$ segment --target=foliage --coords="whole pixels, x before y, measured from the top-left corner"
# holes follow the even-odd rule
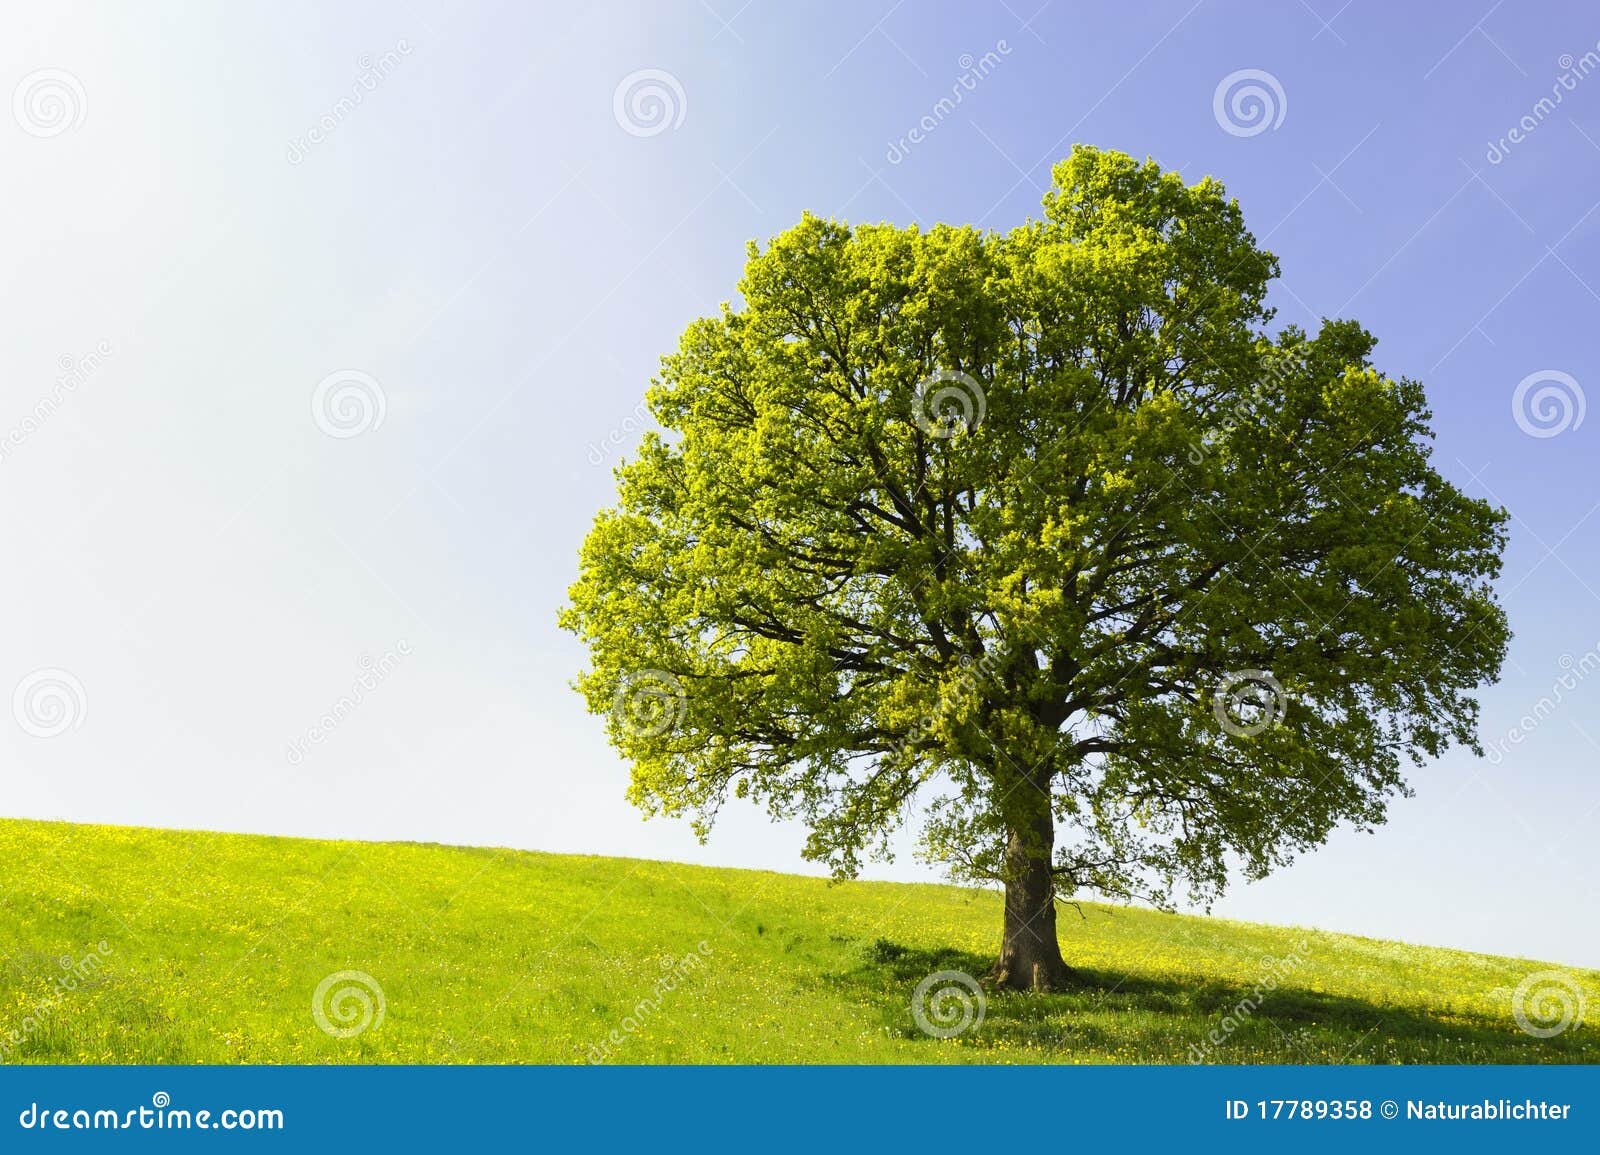
[[[810,216],[750,255],[738,302],[690,325],[647,397],[661,428],[618,470],[619,504],[597,517],[562,622],[587,642],[593,661],[579,686],[633,767],[632,799],[649,812],[692,815],[703,835],[731,793],[808,823],[807,856],[851,877],[922,800],[925,851],[965,879],[1012,879],[1006,837],[1042,829],[1057,892],[1208,900],[1222,890],[1231,864],[1255,878],[1322,841],[1340,821],[1371,827],[1403,786],[1402,766],[1458,742],[1476,748],[1474,688],[1497,675],[1508,631],[1491,589],[1504,541],[1505,513],[1463,494],[1429,465],[1430,416],[1420,384],[1373,367],[1373,338],[1349,320],[1267,334],[1266,286],[1278,269],[1216,180],[1195,183],[1116,153],[1080,148],[1057,167],[1042,218],[1000,235],[965,227],[851,226]]]

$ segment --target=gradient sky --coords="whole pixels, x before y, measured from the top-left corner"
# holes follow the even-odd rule
[[[1600,384],[1600,72],[1571,79],[1600,59],[1600,11],[1575,1],[1528,7],[1261,2],[760,5],[711,0],[668,5],[238,4],[148,10],[76,4],[8,8],[0,57],[13,115],[0,121],[7,333],[0,345],[0,512],[6,532],[0,688],[19,692],[0,737],[6,815],[342,837],[416,839],[799,869],[800,831],[733,807],[707,848],[678,823],[644,822],[622,799],[628,772],[568,684],[585,655],[554,623],[591,515],[612,499],[611,468],[644,428],[637,407],[658,359],[688,322],[732,294],[748,240],[778,233],[806,210],[856,221],[969,222],[1004,230],[1036,213],[1050,165],[1080,140],[1222,179],[1283,267],[1271,297],[1282,323],[1354,316],[1379,336],[1378,365],[1428,384],[1441,472],[1514,514],[1502,590],[1515,635],[1504,679],[1482,696],[1485,743],[1525,729],[1497,762],[1456,751],[1412,776],[1416,791],[1375,835],[1346,834],[1269,881],[1235,888],[1216,913],[1600,966],[1597,749],[1600,645],[1600,422],[1533,402],[1543,388],[1575,401]],[[618,120],[617,86],[644,69],[668,73],[669,123]],[[290,751],[351,687],[367,660],[386,672],[322,742]],[[1230,93],[1253,82],[1269,95],[1268,120],[1230,122]],[[320,382],[383,407],[313,412]],[[905,854],[874,877],[937,877]],[[947,115],[934,110],[971,68],[984,71]],[[927,115],[936,126],[908,148],[892,149]]]

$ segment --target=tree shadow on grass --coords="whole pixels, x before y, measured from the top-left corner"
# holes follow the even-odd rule
[[[881,939],[863,947],[861,965],[827,979],[837,987],[879,1007],[892,1034],[928,1045],[930,1061],[941,1056],[934,1048],[960,1045],[969,1061],[1004,1061],[1008,1058],[1084,1061],[1179,1063],[1579,1063],[1600,1061],[1600,1030],[1579,1026],[1546,1040],[1526,1035],[1513,1022],[1455,1013],[1436,1015],[1292,985],[1291,978],[1270,983],[1212,979],[1191,981],[1077,967],[1074,988],[1042,995],[997,991],[983,981],[993,958],[953,949],[918,949]],[[946,987],[959,1008],[964,997],[983,1009],[956,1038],[933,1036],[915,1021],[910,1002],[918,985],[939,972],[959,972],[983,984],[981,1001],[959,980],[932,983],[926,997]]]

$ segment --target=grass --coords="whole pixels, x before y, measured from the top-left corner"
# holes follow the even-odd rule
[[[1063,949],[1084,980],[1079,990],[1044,997],[985,992],[983,1021],[947,1040],[919,1030],[910,1008],[914,987],[937,970],[983,974],[999,934],[997,895],[947,886],[829,882],[779,874],[617,859],[410,844],[337,842],[0,820],[0,952],[0,1059],[11,1062],[297,1063],[346,1062],[866,1062],[1222,1062],[1600,1062],[1600,1028],[1590,1022],[1542,1039],[1523,1032],[1513,1017],[1514,989],[1535,972],[1600,1006],[1600,973],[1347,936],[1087,904],[1062,910]],[[345,1038],[322,1029],[313,1014],[313,994],[331,974],[358,970],[382,989],[383,1019]],[[362,1026],[361,998],[329,997],[321,1009],[334,1031]]]

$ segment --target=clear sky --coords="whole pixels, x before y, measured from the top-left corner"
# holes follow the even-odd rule
[[[1413,775],[1416,792],[1375,835],[1346,834],[1268,882],[1234,889],[1217,913],[1600,966],[1592,897],[1600,885],[1600,654],[1600,415],[1580,422],[1583,389],[1600,389],[1600,12],[1576,0],[1540,5],[1220,2],[773,5],[710,0],[622,5],[252,3],[142,10],[122,5],[10,5],[0,37],[0,81],[14,99],[0,126],[5,337],[0,343],[0,513],[6,533],[0,689],[17,691],[0,738],[0,812],[16,816],[348,837],[421,839],[798,869],[801,832],[733,808],[707,848],[679,824],[643,821],[622,799],[628,773],[568,685],[584,654],[554,623],[588,521],[612,496],[611,466],[638,440],[642,391],[684,325],[732,293],[748,241],[782,231],[806,209],[855,221],[972,222],[1003,230],[1036,213],[1050,164],[1081,140],[1223,179],[1283,268],[1272,295],[1282,323],[1355,316],[1380,337],[1379,366],[1428,384],[1441,472],[1514,514],[1502,592],[1515,633],[1504,681],[1484,693],[1483,733],[1498,761],[1456,751]],[[329,728],[318,723],[366,670],[361,703]],[[875,877],[934,878],[906,854]]]

